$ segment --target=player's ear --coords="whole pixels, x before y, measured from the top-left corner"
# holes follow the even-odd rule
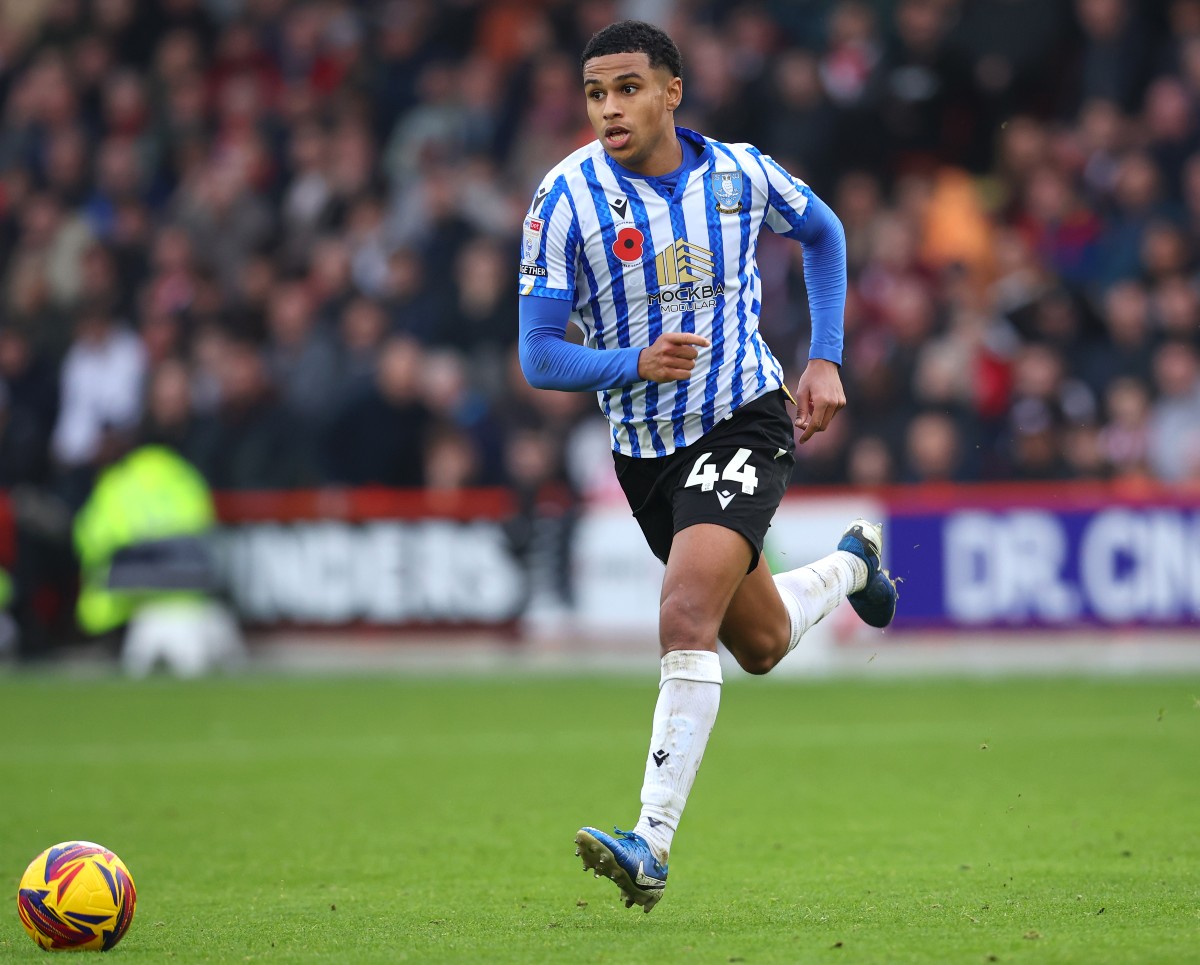
[[[666,106],[669,111],[674,111],[680,106],[682,99],[682,78],[675,76],[669,80],[666,89]]]

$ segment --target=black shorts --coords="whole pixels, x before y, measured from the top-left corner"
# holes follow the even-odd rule
[[[634,458],[614,452],[615,472],[653,554],[666,563],[675,533],[697,523],[713,523],[743,534],[753,553],[748,573],[757,565],[770,524],[793,474],[795,448],[792,419],[787,411],[784,391],[774,391],[743,406],[693,444],[660,458]]]

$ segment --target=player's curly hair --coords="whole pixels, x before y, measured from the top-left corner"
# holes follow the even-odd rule
[[[682,77],[682,58],[676,45],[666,32],[657,26],[643,21],[633,20],[624,20],[612,24],[596,32],[584,47],[580,61],[581,68],[592,58],[619,53],[645,53],[652,68],[666,67],[674,77]]]

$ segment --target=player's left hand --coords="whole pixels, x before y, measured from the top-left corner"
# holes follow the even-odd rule
[[[835,363],[821,359],[811,359],[798,382],[795,399],[798,408],[794,424],[802,433],[797,442],[803,444],[816,432],[825,431],[838,411],[847,404],[840,377],[840,369]]]

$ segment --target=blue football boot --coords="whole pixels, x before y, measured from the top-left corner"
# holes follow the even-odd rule
[[[882,525],[861,518],[853,521],[844,533],[836,548],[855,555],[867,564],[868,576],[865,587],[858,592],[848,595],[847,599],[861,619],[870,626],[882,628],[890,624],[895,614],[898,596],[897,588],[887,571],[881,568],[882,540]]]
[[[585,870],[592,869],[596,877],[605,876],[613,880],[623,893],[626,907],[641,905],[647,914],[662,897],[668,872],[667,865],[659,862],[644,838],[635,832],[617,830],[611,835],[592,827],[584,827],[575,836],[576,854],[582,857]]]

